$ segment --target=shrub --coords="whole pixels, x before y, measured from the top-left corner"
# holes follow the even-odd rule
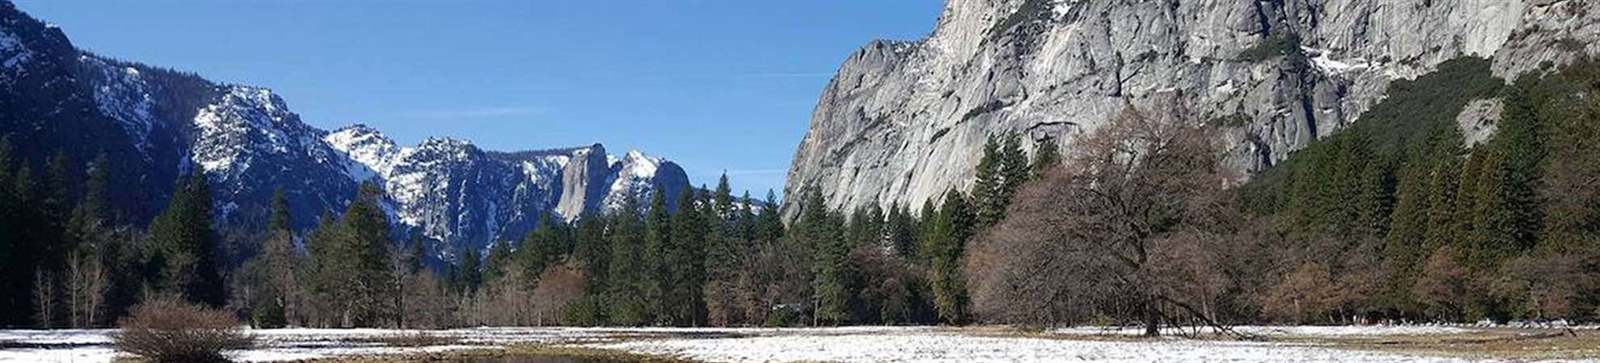
[[[222,351],[248,347],[252,342],[240,330],[239,321],[232,315],[224,311],[193,305],[174,298],[162,297],[149,300],[134,308],[130,315],[119,322],[120,331],[112,338],[117,349],[157,362],[227,362]]]

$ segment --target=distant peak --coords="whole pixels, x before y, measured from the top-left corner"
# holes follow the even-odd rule
[[[474,147],[468,140],[454,137],[447,137],[433,136],[425,139],[418,146],[426,147],[430,146],[453,147]]]
[[[363,123],[358,122],[334,130],[333,133],[348,133],[371,134],[381,134],[382,132],[375,128]]]

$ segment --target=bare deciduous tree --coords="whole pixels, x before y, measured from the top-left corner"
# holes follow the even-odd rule
[[[90,327],[97,322],[104,303],[104,298],[109,286],[109,280],[102,263],[95,258],[86,257],[79,253],[72,253],[67,260],[68,284],[67,291],[69,303],[69,313],[71,325],[76,328],[85,328]]]
[[[1218,137],[1202,123],[1186,118],[1187,112],[1176,106],[1160,114],[1147,114],[1129,105],[1119,117],[1078,139],[1062,167],[1047,171],[1043,178],[1020,191],[1002,223],[980,238],[967,269],[978,280],[979,310],[1016,320],[1051,323],[1096,315],[1117,316],[1142,323],[1148,336],[1159,335],[1161,323],[1178,324],[1191,322],[1171,316],[1176,313],[1209,325],[1218,325],[1207,312],[1207,299],[1220,296],[1224,278],[1214,270],[1219,257],[1209,253],[1236,221],[1227,191],[1234,179],[1222,164]],[[1018,312],[1005,312],[1001,305],[1012,306],[1024,304]]]
[[[583,297],[584,293],[585,276],[579,267],[568,264],[563,264],[546,269],[540,276],[538,284],[532,294],[532,304],[535,310],[535,326],[543,326],[547,320],[552,323],[559,322],[568,306]]]
[[[34,286],[33,296],[34,300],[36,319],[39,327],[44,328],[50,328],[54,327],[55,314],[56,312],[54,308],[57,304],[57,297],[55,288],[54,277],[47,271],[40,269],[35,272],[33,287]]]

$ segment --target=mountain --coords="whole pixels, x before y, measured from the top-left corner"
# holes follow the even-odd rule
[[[1568,62],[1600,49],[1590,46],[1600,35],[1600,3],[1551,0],[1474,0],[1452,1],[1325,0],[1256,1],[1244,0],[1163,1],[1068,0],[949,0],[932,34],[916,42],[875,41],[849,55],[824,91],[789,172],[785,196],[815,187],[833,208],[849,208],[870,203],[918,205],[949,190],[969,188],[982,145],[988,136],[1016,132],[1035,142],[1053,138],[1070,151],[1073,136],[1098,127],[1130,104],[1144,108],[1177,100],[1193,118],[1225,126],[1231,164],[1245,175],[1265,170],[1307,144],[1357,121],[1360,114],[1384,97],[1390,83],[1427,74],[1443,61],[1465,57],[1490,58],[1494,73],[1504,79]],[[1490,108],[1494,100],[1484,100],[1474,108]]]
[[[48,156],[59,152],[82,164],[104,155],[113,180],[120,186],[112,191],[113,203],[127,223],[146,224],[165,204],[179,175],[202,170],[213,185],[219,223],[242,236],[263,228],[272,194],[283,189],[298,228],[311,228],[322,213],[342,211],[354,196],[360,183],[372,180],[382,187],[399,236],[416,232],[435,242],[440,257],[447,257],[461,248],[486,248],[497,241],[519,241],[546,212],[570,220],[617,205],[628,194],[645,199],[652,192],[678,193],[690,187],[684,170],[672,162],[633,151],[621,156],[610,156],[600,144],[575,148],[520,152],[485,151],[461,139],[431,138],[415,146],[401,147],[371,127],[357,125],[330,132],[306,125],[279,95],[266,88],[213,82],[193,74],[109,58],[75,48],[60,28],[40,22],[17,9],[10,1],[0,0],[0,131],[38,171]]]
[[[430,138],[414,146],[400,146],[377,130],[363,125],[355,125],[329,133],[322,139],[343,155],[345,175],[353,182],[372,181],[385,188],[395,220],[403,225],[416,228],[429,239],[482,247],[501,241],[518,241],[547,213],[566,221],[575,220],[584,214],[614,210],[628,195],[644,199],[657,190],[674,196],[690,186],[686,174],[676,163],[632,151],[620,158],[610,156],[602,144],[574,148],[508,153],[482,150],[463,140],[447,138]]]

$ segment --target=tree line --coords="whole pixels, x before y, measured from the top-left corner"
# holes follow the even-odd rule
[[[1154,336],[1162,327],[1259,323],[1340,324],[1387,322],[1463,322],[1524,320],[1582,322],[1600,320],[1600,212],[1596,139],[1600,124],[1600,66],[1586,61],[1543,76],[1528,75],[1509,85],[1493,76],[1485,59],[1460,59],[1441,64],[1437,72],[1390,86],[1389,97],[1363,114],[1361,122],[1316,142],[1243,185],[1221,165],[1225,152],[1217,123],[1194,119],[1180,107],[1126,110],[1118,119],[1078,140],[1062,165],[1020,189],[1001,223],[978,234],[966,259],[976,315],[984,321],[1037,325],[1082,324],[1137,324]],[[1494,116],[1492,137],[1468,144],[1456,117],[1469,102],[1497,99],[1504,109]]]
[[[822,326],[864,324],[1128,324],[1161,335],[1163,327],[1257,323],[1331,323],[1542,320],[1595,321],[1600,312],[1600,146],[1600,65],[1588,61],[1505,85],[1481,58],[1444,62],[1435,73],[1391,85],[1387,98],[1362,115],[1362,121],[1312,144],[1261,174],[1246,178],[1228,164],[1224,125],[1194,118],[1180,103],[1133,107],[1091,132],[1075,136],[1070,153],[1058,154],[1054,140],[1029,141],[1016,134],[994,135],[985,145],[972,184],[916,206],[871,204],[847,211],[832,209],[818,190],[800,191],[794,220],[783,222],[771,191],[764,202],[733,196],[725,175],[715,188],[691,188],[678,195],[628,196],[619,208],[566,221],[546,215],[526,237],[481,250],[429,251],[421,238],[397,235],[383,211],[380,187],[367,183],[345,211],[325,213],[314,230],[293,230],[285,197],[276,196],[261,245],[247,249],[216,232],[208,183],[198,172],[180,179],[165,210],[145,229],[117,215],[104,196],[109,185],[104,158],[79,165],[56,155],[37,174],[0,139],[0,193],[1,325],[50,327],[106,326],[142,300],[164,295],[231,310],[257,326],[372,327],[420,328],[487,325],[674,326]],[[1469,143],[1456,121],[1466,104],[1491,98],[1502,105],[1491,137]],[[448,266],[423,266],[422,255],[442,252]],[[249,255],[241,264],[224,256]]]

